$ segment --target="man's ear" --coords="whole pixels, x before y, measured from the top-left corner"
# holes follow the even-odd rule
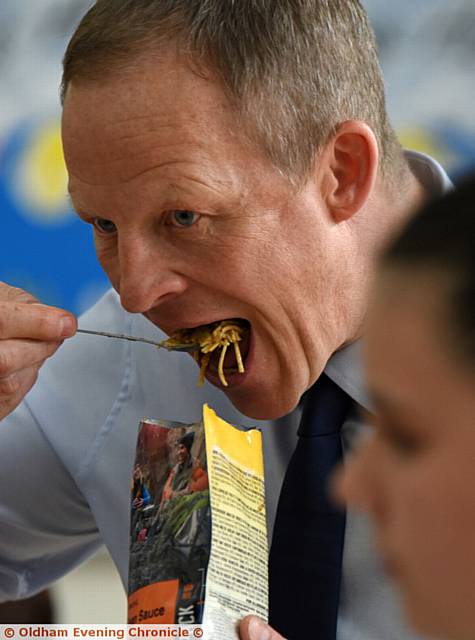
[[[334,220],[338,223],[349,219],[364,206],[374,188],[377,179],[379,156],[377,141],[373,132],[369,126],[358,120],[350,120],[339,125],[336,132],[329,141],[320,157],[323,161],[320,165],[322,172],[322,193],[328,208]]]

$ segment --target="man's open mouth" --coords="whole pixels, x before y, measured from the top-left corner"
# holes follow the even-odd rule
[[[195,357],[200,367],[200,385],[204,383],[205,374],[208,369],[211,374],[217,374],[221,383],[225,387],[229,386],[225,376],[245,372],[244,364],[249,350],[250,340],[250,323],[242,318],[218,321],[188,329],[182,329],[172,334],[165,343],[167,346],[182,345],[196,345]]]

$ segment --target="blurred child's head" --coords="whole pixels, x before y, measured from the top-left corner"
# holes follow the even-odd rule
[[[427,208],[413,219],[382,257],[367,323],[365,358],[367,380],[375,411],[375,431],[336,482],[336,492],[353,506],[369,512],[375,524],[377,540],[387,568],[400,587],[410,622],[420,631],[460,639],[475,637],[475,250],[475,184],[475,179]]]

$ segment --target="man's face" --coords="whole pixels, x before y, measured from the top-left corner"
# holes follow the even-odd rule
[[[276,418],[292,410],[305,390],[316,380],[332,352],[345,342],[344,264],[338,264],[348,233],[344,225],[335,225],[326,209],[318,172],[297,191],[244,136],[238,119],[217,82],[198,76],[175,60],[156,60],[142,62],[138,69],[106,81],[74,84],[67,91],[63,120],[63,145],[69,174],[71,199],[81,218],[95,226],[95,240],[98,258],[127,311],[142,313],[167,333],[230,318],[242,318],[250,323],[250,339],[243,345],[246,373],[228,376],[229,387],[223,390],[239,410],[254,418]],[[214,385],[222,386],[213,370],[206,376]]]

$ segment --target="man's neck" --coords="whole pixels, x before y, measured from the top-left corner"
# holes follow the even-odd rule
[[[430,195],[408,166],[406,170],[401,174],[398,186],[388,187],[381,179],[365,209],[353,219],[354,228],[359,239],[358,244],[357,254],[362,257],[364,262],[360,263],[361,269],[358,274],[359,291],[360,295],[359,300],[355,300],[355,321],[354,331],[346,342],[340,346],[345,346],[361,337],[363,329],[368,297],[372,286],[375,266],[378,256],[390,240],[406,222],[424,203]]]

